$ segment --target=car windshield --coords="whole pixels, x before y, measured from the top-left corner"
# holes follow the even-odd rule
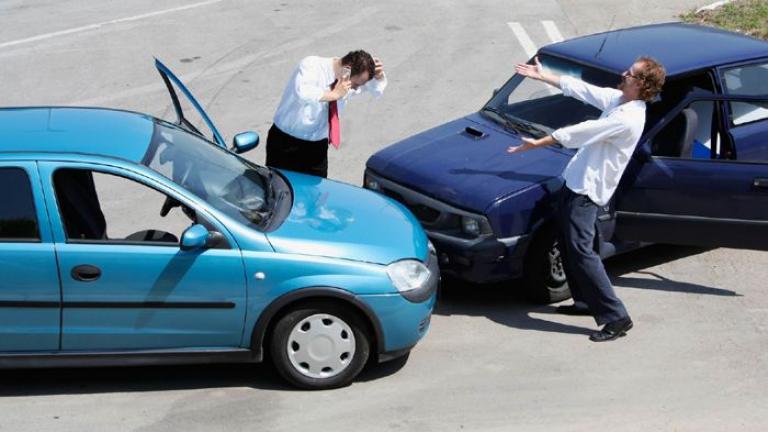
[[[172,125],[162,122],[155,122],[155,129],[151,143],[142,163],[204,200],[218,210],[247,225],[258,228],[264,225],[269,218],[272,197],[271,184],[271,174],[268,168],[257,166],[214,144]]]
[[[564,96],[560,90],[539,81],[515,74],[494,96],[481,110],[484,115],[509,128],[526,132],[534,136],[542,136],[562,127],[599,117],[601,113],[598,109],[573,98]],[[620,80],[620,76],[555,57],[540,55],[539,59],[546,71],[559,75],[568,75],[601,87],[616,87]]]

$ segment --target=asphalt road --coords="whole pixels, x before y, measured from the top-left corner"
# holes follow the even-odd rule
[[[764,348],[768,340],[768,253],[655,246],[609,260],[608,271],[637,323],[629,336],[611,344],[591,344],[586,335],[595,327],[590,318],[557,316],[551,306],[531,306],[516,296],[512,283],[486,287],[449,283],[436,311],[431,331],[406,360],[370,368],[351,387],[327,392],[300,392],[287,387],[268,366],[163,367],[127,369],[0,371],[0,431],[171,430],[336,430],[400,430],[437,431],[464,430],[656,430],[687,431],[764,430],[768,421],[768,356]],[[676,14],[707,2],[682,0],[614,1],[609,0],[517,1],[249,1],[241,0],[145,1],[39,1],[3,0],[0,9],[0,105],[96,105],[136,110],[171,119],[170,101],[151,61],[155,55],[186,81],[227,138],[249,129],[265,135],[286,80],[295,63],[305,55],[340,55],[361,47],[384,59],[391,85],[381,100],[353,100],[343,118],[344,145],[330,156],[330,177],[354,184],[361,183],[365,160],[378,148],[476,109],[511,75],[514,63],[528,59],[527,51],[561,36],[566,38],[631,25],[674,20]],[[253,161],[264,162],[262,147],[248,155]]]

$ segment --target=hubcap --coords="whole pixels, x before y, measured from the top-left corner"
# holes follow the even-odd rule
[[[557,283],[565,282],[566,278],[565,272],[563,266],[561,254],[556,242],[555,242],[549,252],[550,276],[553,281]]]
[[[353,331],[347,323],[335,316],[327,314],[315,314],[305,318],[294,326],[289,335],[286,349],[291,363],[295,369],[303,375],[312,378],[328,378],[339,374],[348,367],[355,354],[355,340]]]

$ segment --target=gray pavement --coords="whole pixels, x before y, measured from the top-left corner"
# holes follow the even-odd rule
[[[159,368],[8,371],[0,372],[0,431],[169,430],[339,430],[534,430],[656,430],[685,431],[764,430],[768,420],[768,355],[764,349],[768,340],[768,253],[655,246],[610,260],[609,271],[637,324],[628,337],[610,344],[591,344],[586,336],[595,324],[590,318],[557,316],[551,306],[531,306],[515,295],[512,283],[486,287],[450,283],[439,304],[430,333],[406,360],[370,368],[351,387],[327,392],[299,392],[287,387],[268,366],[163,367]],[[227,138],[242,130],[256,130],[264,136],[290,70],[305,54],[340,55],[353,48],[364,48],[384,59],[391,85],[381,100],[353,100],[342,122],[345,141],[340,151],[331,151],[329,176],[355,185],[361,182],[365,160],[376,150],[404,137],[475,110],[511,75],[513,64],[529,57],[507,23],[519,22],[537,47],[551,41],[542,21],[552,21],[564,38],[631,25],[674,20],[677,13],[707,2],[682,0],[616,1],[607,0],[531,1],[425,1],[417,2],[192,0],[188,1],[39,1],[2,0],[0,11],[0,105],[94,105],[130,109],[170,118],[169,100],[151,61],[158,56],[187,82]],[[248,155],[253,161],[264,162],[262,147]]]

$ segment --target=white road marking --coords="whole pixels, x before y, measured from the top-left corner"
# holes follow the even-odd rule
[[[208,0],[203,2],[178,7],[149,13],[128,17],[116,19],[99,23],[39,35],[27,38],[4,42],[0,43],[0,49],[21,44],[33,42],[71,34],[97,29],[103,26],[139,20],[165,14],[199,7],[221,2],[222,0]]]
[[[699,13],[703,11],[709,11],[714,10],[726,4],[731,2],[733,0],[721,0],[702,7],[696,10],[696,13]]]
[[[508,22],[508,25],[515,35],[529,58],[533,57],[537,53],[537,48],[523,27],[519,23],[515,22]]]
[[[542,24],[548,36],[553,43],[555,43],[563,41],[563,37],[556,25],[553,21],[541,21]]]

